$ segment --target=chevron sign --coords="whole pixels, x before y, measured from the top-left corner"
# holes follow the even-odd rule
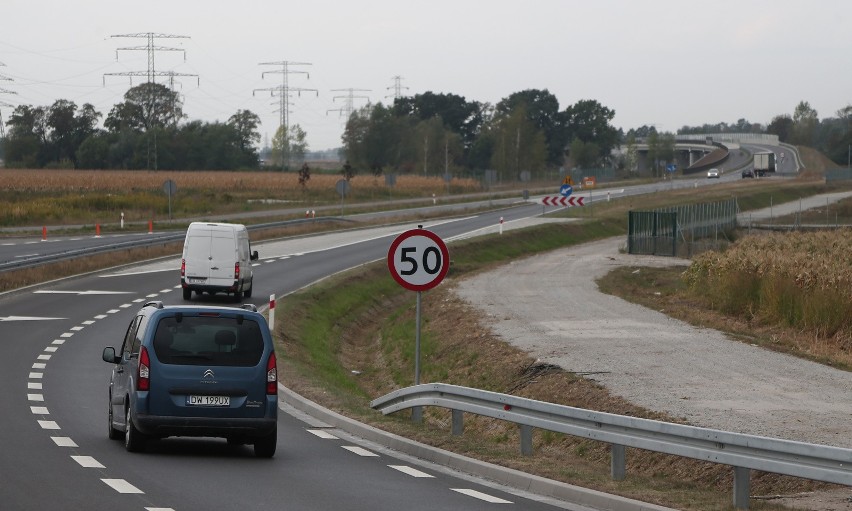
[[[541,199],[542,204],[546,205],[555,206],[573,207],[574,206],[584,206],[584,197],[577,197],[573,196],[569,197],[559,196],[548,196]]]

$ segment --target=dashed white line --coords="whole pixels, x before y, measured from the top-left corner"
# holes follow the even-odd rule
[[[506,500],[483,493],[475,490],[469,489],[463,489],[451,488],[451,490],[472,497],[491,503],[504,504],[511,504],[511,501]]]
[[[42,383],[36,382],[28,382],[28,384],[27,388],[33,390],[40,390],[43,388]]]
[[[148,511],[176,511],[172,508],[162,508],[146,507],[145,510]]]
[[[70,330],[75,331],[75,332],[83,330],[86,327],[80,326],[75,326],[70,329]]]
[[[358,446],[341,446],[345,449],[357,455],[366,457],[370,456],[377,457],[380,455],[377,454],[362,448]]]
[[[51,430],[57,430],[61,429],[55,421],[37,420],[38,423],[42,429]]]
[[[36,401],[43,402],[44,398],[43,394],[27,394],[28,400],[29,401]]]
[[[91,325],[95,323],[95,321],[91,320],[87,320],[82,322],[83,325]]]
[[[55,444],[60,447],[67,447],[76,448],[79,446],[69,437],[51,437]]]
[[[128,308],[133,306],[133,304],[131,303],[127,303],[119,306],[119,308]]]
[[[96,318],[94,319],[104,319],[108,316],[102,314],[100,315],[93,316]]]
[[[38,355],[37,359],[40,360],[49,360],[51,359],[51,355],[50,355],[40,354],[42,355]]]
[[[31,406],[31,412],[35,415],[50,415],[49,411],[48,411],[47,407],[45,407]]]
[[[28,376],[29,379],[39,379],[43,378],[43,373],[41,372],[30,372]]]
[[[143,494],[143,492],[123,479],[100,479],[105,483],[120,493],[127,494]]]
[[[57,345],[61,345],[65,343],[67,341],[64,339],[56,339],[52,341],[52,344]]]
[[[118,309],[111,309],[106,312],[109,314],[114,314],[120,312],[120,310]]]
[[[166,289],[160,290],[160,293],[167,293],[172,292],[172,289],[168,288]]]
[[[146,298],[154,298],[158,296],[157,292],[152,294],[146,295]]]
[[[434,476],[418,470],[412,467],[399,465],[388,465],[389,467],[404,473],[413,477],[420,478],[433,478]]]
[[[83,467],[86,468],[105,468],[102,464],[92,457],[90,456],[71,456],[72,460],[73,459]]]
[[[139,303],[145,301],[145,298],[140,298],[133,300],[133,303]]]
[[[46,352],[53,353],[57,351],[58,349],[57,347],[53,346],[47,346],[44,351]]]
[[[308,429],[307,431],[312,434],[320,438],[325,439],[337,439],[338,437],[320,429]]]
[[[60,335],[61,338],[69,338],[73,336],[75,334],[71,332],[67,332]]]
[[[33,363],[32,365],[32,369],[44,369],[46,368],[46,364],[44,363]]]

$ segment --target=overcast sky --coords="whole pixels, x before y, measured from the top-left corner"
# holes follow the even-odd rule
[[[395,76],[402,76],[403,94],[452,93],[471,101],[494,103],[516,91],[545,88],[556,96],[562,109],[582,99],[593,99],[616,112],[613,124],[626,130],[647,124],[672,133],[682,126],[745,120],[767,124],[778,114],[792,114],[798,102],[805,100],[825,119],[852,102],[852,0],[735,0],[731,1],[651,0],[433,0],[417,2],[402,0],[257,0],[251,1],[183,0],[132,2],[124,0],[3,0],[0,8],[0,71],[0,88],[17,94],[0,93],[0,111],[5,122],[16,105],[50,106],[57,98],[93,104],[105,117],[130,86],[130,78],[103,74],[147,70],[147,51],[117,51],[121,48],[146,47],[146,38],[117,38],[113,35],[151,33],[186,36],[178,39],[155,38],[155,46],[184,49],[155,52],[155,70],[199,75],[177,79],[188,119],[224,122],[239,109],[248,109],[261,116],[261,135],[271,137],[279,125],[278,102],[267,93],[252,90],[281,86],[282,74],[261,74],[282,68],[259,63],[284,61],[310,63],[289,68],[310,73],[288,74],[289,86],[317,90],[292,97],[289,122],[306,130],[311,151],[339,147],[345,119],[335,110],[345,107],[344,93],[333,89],[367,89],[354,93],[375,102],[391,103]],[[356,108],[368,100],[355,98]]]

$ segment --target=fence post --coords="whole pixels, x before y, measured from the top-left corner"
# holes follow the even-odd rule
[[[453,409],[452,412],[452,434],[455,436],[459,436],[463,434],[464,425],[463,421],[464,413],[462,410],[457,410]]]
[[[525,456],[531,456],[533,453],[533,446],[532,437],[533,427],[528,425],[520,425],[521,454]]]
[[[613,480],[620,481],[625,480],[626,470],[626,449],[624,445],[612,444],[611,447],[611,476]]]
[[[750,483],[750,469],[743,467],[734,467],[734,478],[733,499],[733,503],[736,509],[748,509],[749,505]]]

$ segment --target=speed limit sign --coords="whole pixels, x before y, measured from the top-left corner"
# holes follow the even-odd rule
[[[387,259],[389,270],[394,279],[405,288],[414,291],[423,291],[431,289],[439,284],[447,274],[449,266],[449,255],[446,245],[440,237],[431,231],[423,229],[412,229],[401,234],[393,241],[389,249]]]

